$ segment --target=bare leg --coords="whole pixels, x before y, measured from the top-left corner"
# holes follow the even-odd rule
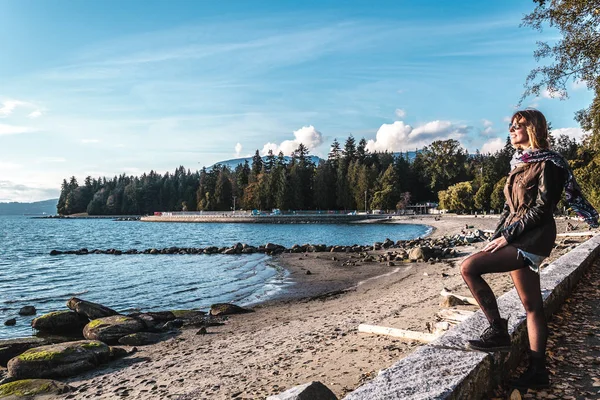
[[[527,269],[524,260],[518,256],[517,250],[514,246],[508,245],[493,253],[489,252],[479,252],[470,256],[461,263],[461,273],[465,282],[490,323],[500,320],[500,316],[495,295],[488,284],[482,277],[483,274],[492,273],[500,273]]]

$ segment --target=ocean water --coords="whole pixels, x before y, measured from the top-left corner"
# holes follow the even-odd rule
[[[36,306],[38,316],[48,312],[66,309],[66,301],[73,296],[105,305],[121,312],[140,310],[149,311],[176,309],[206,309],[215,302],[234,302],[241,305],[250,305],[273,298],[290,284],[285,270],[277,266],[272,258],[263,254],[233,255],[100,255],[92,254],[83,256],[69,255],[49,256],[50,250],[103,249],[115,248],[122,250],[147,248],[229,246],[239,242],[257,246],[270,242],[288,247],[306,243],[336,245],[369,244],[389,238],[395,241],[415,238],[428,233],[428,227],[421,225],[387,224],[240,224],[156,223],[117,221],[102,219],[35,219],[22,216],[0,216],[0,339],[29,336],[32,332],[30,322],[34,317],[18,316],[18,310],[25,305]],[[13,317],[18,318],[15,326],[4,326],[4,321]]]

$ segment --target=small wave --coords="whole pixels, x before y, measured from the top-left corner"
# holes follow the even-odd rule
[[[193,287],[191,288],[184,289],[170,293],[174,295],[179,294],[189,292],[195,291],[199,289],[195,287]]]

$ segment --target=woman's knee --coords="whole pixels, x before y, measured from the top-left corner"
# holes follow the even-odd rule
[[[460,267],[460,272],[463,277],[473,276],[474,275],[478,275],[476,272],[476,262],[472,256],[469,256],[461,262]]]

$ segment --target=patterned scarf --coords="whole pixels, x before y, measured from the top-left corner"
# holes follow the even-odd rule
[[[565,192],[566,198],[569,208],[579,215],[587,224],[593,228],[599,227],[598,218],[598,213],[589,202],[585,199],[566,159],[560,154],[550,150],[533,150],[529,148],[522,151],[517,151],[514,155],[511,161],[511,170],[521,163],[532,163],[545,161],[549,160],[566,172]]]

